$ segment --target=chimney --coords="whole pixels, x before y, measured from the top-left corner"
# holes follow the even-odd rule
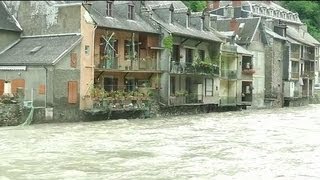
[[[218,0],[210,0],[212,1],[208,0],[206,2],[207,6],[207,10],[209,11],[217,9],[220,7],[220,1]]]
[[[237,32],[239,24],[235,18],[232,18],[229,25],[231,25],[229,27],[230,31],[234,31]]]
[[[242,5],[241,1],[232,1],[233,14],[233,18],[238,18],[242,16],[241,13],[242,15],[242,10],[241,5]]]
[[[235,7],[233,8],[237,7],[241,7],[241,1],[232,1],[232,7]]]

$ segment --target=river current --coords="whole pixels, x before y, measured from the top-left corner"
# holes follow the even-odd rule
[[[308,105],[310,106],[277,109],[257,110],[249,110],[234,112],[213,113],[165,118],[103,121],[76,123],[44,124],[14,127],[0,127],[0,180],[51,179],[140,179],[253,179],[275,179],[279,180],[308,179],[320,179],[320,105]]]

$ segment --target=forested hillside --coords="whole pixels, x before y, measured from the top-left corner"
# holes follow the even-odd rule
[[[319,40],[320,40],[320,1],[281,1],[281,5],[286,8],[293,12],[297,12],[299,14],[300,20],[307,24],[308,28],[308,32],[314,37]]]
[[[314,37],[319,40],[320,40],[320,1],[279,1],[280,5],[281,5],[286,8],[293,12],[297,12],[298,13],[301,20],[303,22],[307,24],[309,33]],[[190,1],[186,0],[188,1],[183,1],[192,11],[197,12],[201,11],[205,8],[206,4],[206,1]]]

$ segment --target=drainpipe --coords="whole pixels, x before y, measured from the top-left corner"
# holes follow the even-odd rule
[[[47,85],[47,81],[48,77],[47,79],[48,74],[48,70],[47,67],[43,66],[43,67],[45,70],[45,108],[47,108],[47,88],[48,90]]]

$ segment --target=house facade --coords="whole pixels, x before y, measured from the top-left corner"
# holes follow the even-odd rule
[[[219,73],[220,51],[222,40],[214,33],[207,29],[209,24],[205,24],[210,21],[208,14],[198,13],[191,13],[181,2],[169,3],[166,5],[158,4],[154,4],[150,2],[145,2],[144,7],[146,11],[145,14],[149,21],[155,28],[159,28],[164,35],[162,41],[161,62],[160,64],[162,72],[161,77],[160,102],[166,106],[171,106],[198,105],[207,104],[218,105],[220,100],[219,93],[220,86],[219,79]]]

